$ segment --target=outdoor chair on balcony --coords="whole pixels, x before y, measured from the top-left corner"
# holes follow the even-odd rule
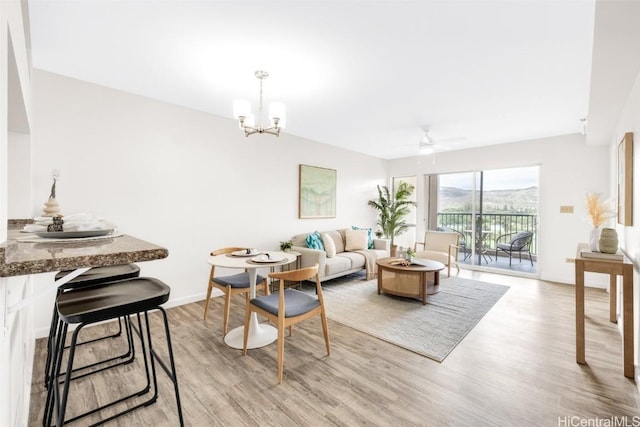
[[[522,231],[518,232],[510,233],[499,236],[496,240],[495,249],[496,247],[496,260],[500,250],[509,254],[509,265],[511,266],[512,257],[514,253],[518,253],[520,262],[522,261],[522,252],[527,252],[532,266],[533,266],[533,261],[530,249],[533,235],[533,233],[529,231]]]

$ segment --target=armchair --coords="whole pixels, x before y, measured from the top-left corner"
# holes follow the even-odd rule
[[[465,260],[471,256],[471,247],[467,243],[467,235],[464,233],[453,228],[446,226],[438,226],[435,231],[454,232],[459,233],[459,240],[458,244],[459,252],[461,252],[465,255],[463,260]]]
[[[447,232],[429,230],[425,232],[424,242],[416,242],[414,248],[417,258],[422,258],[434,260],[443,263],[448,268],[447,273],[449,277],[452,263],[459,272],[458,258],[460,235],[457,231]],[[422,251],[418,250],[418,245],[422,246]]]

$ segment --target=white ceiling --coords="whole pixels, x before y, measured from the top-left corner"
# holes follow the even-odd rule
[[[457,149],[580,132],[580,119],[588,115],[595,0],[432,1],[348,1],[286,0],[282,1],[96,0],[73,1],[29,0],[33,67],[230,118],[234,98],[248,99],[257,110],[258,81],[252,73],[259,68],[271,73],[265,84],[265,103],[282,100],[288,108],[286,133],[387,159],[416,155],[423,125],[431,127],[431,136],[443,146]]]

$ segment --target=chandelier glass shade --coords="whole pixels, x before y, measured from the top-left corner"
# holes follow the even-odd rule
[[[235,100],[233,110],[234,118],[238,119],[240,128],[244,131],[246,137],[257,133],[262,134],[264,133],[279,136],[281,129],[285,128],[286,118],[286,113],[284,104],[279,102],[274,102],[270,103],[268,117],[269,121],[269,125],[265,127],[262,122],[263,116],[263,82],[269,76],[268,72],[261,70],[257,70],[254,75],[260,80],[260,94],[259,101],[258,120],[257,125],[255,117],[251,111],[251,106],[249,101],[243,100]]]

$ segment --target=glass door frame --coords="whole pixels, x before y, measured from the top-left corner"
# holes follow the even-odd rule
[[[455,230],[461,233],[465,233],[466,244],[469,249],[469,256],[464,260],[471,258],[471,264],[461,263],[466,268],[474,270],[488,271],[527,277],[539,277],[539,263],[532,272],[500,268],[491,264],[487,259],[496,255],[491,249],[493,245],[489,244],[489,254],[477,249],[482,247],[483,240],[491,236],[497,238],[498,229],[487,230],[487,235],[482,235],[478,241],[476,236],[485,220],[484,197],[486,180],[485,173],[513,169],[520,169],[520,166],[512,168],[501,168],[481,170],[427,174],[423,175],[424,218],[422,222],[426,230],[433,230],[437,228],[441,219],[439,215],[442,206],[437,205],[442,202],[439,195],[441,182],[440,177],[445,175],[470,174],[471,181],[471,217],[468,229],[463,219],[463,230]],[[539,188],[541,169],[541,165],[528,165],[521,168],[536,168],[536,185],[538,192],[535,202],[536,206],[533,227],[535,234],[539,235],[540,229],[539,225],[540,215],[539,205],[540,199]],[[497,224],[501,225],[501,218],[496,218]],[[534,261],[538,259],[538,254],[536,249]],[[525,218],[521,225],[530,221]],[[495,220],[488,218],[489,223]]]

